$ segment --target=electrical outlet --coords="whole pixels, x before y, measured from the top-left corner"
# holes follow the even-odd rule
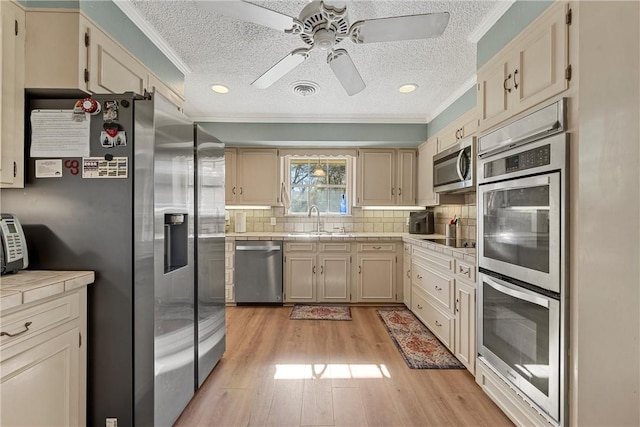
[[[275,226],[276,224],[276,217],[271,217],[270,220],[270,224],[271,226]]]
[[[410,219],[408,216],[406,219],[406,224],[408,227]]]
[[[106,427],[117,427],[117,418],[106,418]]]

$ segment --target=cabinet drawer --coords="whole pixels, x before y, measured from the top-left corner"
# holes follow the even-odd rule
[[[358,252],[395,252],[396,248],[394,243],[360,243],[358,246]]]
[[[80,295],[77,291],[69,294],[41,304],[32,305],[31,307],[23,309],[7,315],[3,315],[2,322],[0,328],[1,332],[5,332],[14,335],[13,337],[6,335],[0,336],[0,345],[4,346],[27,337],[33,336],[66,322],[79,317],[80,309]]]
[[[475,283],[476,277],[476,267],[473,265],[456,259],[455,264],[455,272],[456,276],[462,278],[471,282]]]
[[[453,313],[454,287],[454,278],[449,276],[445,273],[440,272],[424,265],[414,262],[412,266],[412,274],[414,284],[444,306],[449,312]]]
[[[438,267],[443,268],[447,270],[453,271],[454,261],[452,257],[436,252],[416,247],[414,247],[412,255],[415,258],[422,260],[424,264]]]
[[[321,243],[320,246],[320,251],[323,252],[350,252],[350,243]]]
[[[293,242],[285,244],[285,252],[316,252],[316,243],[310,242]]]
[[[412,310],[423,322],[440,340],[448,349],[453,350],[454,336],[454,318],[451,316],[441,311],[430,302],[420,290],[414,288],[412,292]]]

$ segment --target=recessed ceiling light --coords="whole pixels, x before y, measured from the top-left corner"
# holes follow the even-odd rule
[[[400,86],[399,89],[398,89],[400,93],[410,93],[416,90],[418,86],[415,84],[407,84]]]
[[[211,89],[215,92],[221,94],[225,94],[229,92],[229,88],[223,85],[219,84],[215,84],[211,86]]]

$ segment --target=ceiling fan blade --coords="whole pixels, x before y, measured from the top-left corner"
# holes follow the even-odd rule
[[[252,81],[251,85],[261,89],[264,89],[270,86],[292,70],[306,60],[309,56],[310,49],[305,48],[301,48],[293,51],[288,55],[277,63],[253,82]]]
[[[449,21],[449,12],[436,13],[393,17],[367,20],[355,22],[350,29],[350,36],[353,42],[358,44],[363,43],[369,43],[395,41],[423,39],[437,37],[443,33]]]
[[[284,32],[294,29],[294,19],[288,16],[257,5],[240,0],[227,0],[223,1],[213,0],[195,0],[194,3],[203,9],[208,9],[226,16],[272,28]]]
[[[350,97],[362,91],[366,86],[355,65],[346,50],[342,49],[337,49],[329,53],[327,60],[332,70]]]

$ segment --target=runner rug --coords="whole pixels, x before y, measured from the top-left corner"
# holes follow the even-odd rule
[[[403,309],[396,310],[392,309],[376,310],[389,334],[408,366],[412,369],[460,369],[465,367],[409,310]]]
[[[315,305],[295,305],[292,310],[290,315],[290,319],[295,320],[352,320],[349,306],[337,306]]]

